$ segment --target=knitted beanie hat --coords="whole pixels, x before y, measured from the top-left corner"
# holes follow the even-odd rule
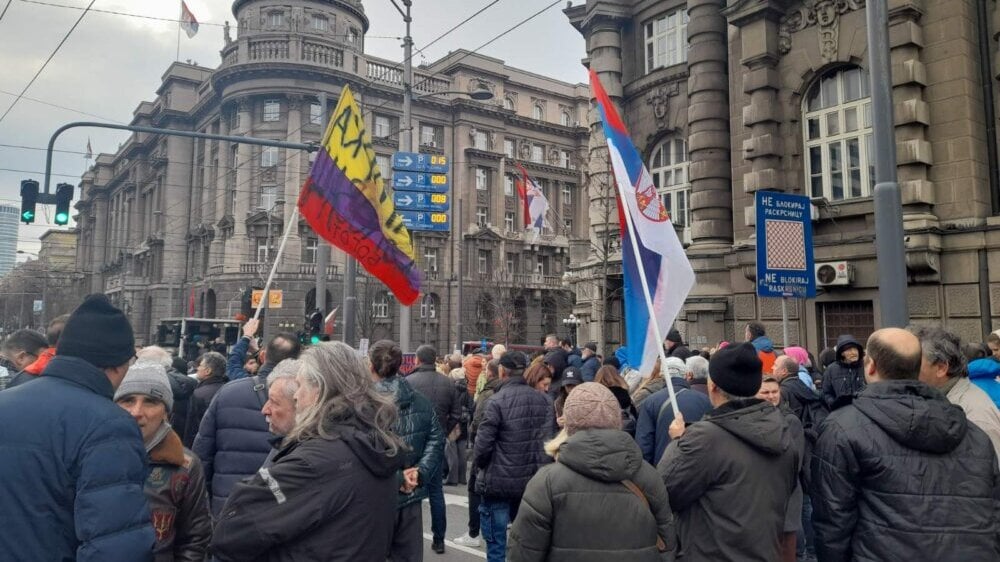
[[[566,432],[571,435],[580,430],[587,429],[621,429],[622,419],[621,409],[617,400],[607,387],[598,383],[588,382],[579,385],[571,392],[565,403],[563,412]]]
[[[133,331],[128,319],[122,311],[112,305],[104,294],[93,294],[86,297],[82,304],[71,314],[64,327],[57,345],[56,355],[77,357],[99,368],[117,367],[126,364],[136,353]]]
[[[709,374],[713,383],[729,394],[736,397],[754,397],[762,384],[762,363],[752,343],[742,343],[716,352],[709,362]]]
[[[131,366],[114,396],[115,402],[126,396],[140,394],[161,401],[165,404],[168,414],[172,411],[174,399],[172,390],[164,367],[157,363],[145,361]]]

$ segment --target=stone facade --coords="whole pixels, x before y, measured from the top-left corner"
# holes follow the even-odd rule
[[[507,66],[500,60],[461,50],[414,69],[413,131],[402,125],[402,64],[366,55],[363,45],[369,22],[359,0],[294,0],[279,2],[237,0],[232,7],[237,23],[234,38],[227,27],[218,69],[174,62],[165,72],[155,100],[138,104],[132,124],[297,142],[318,142],[342,88],[349,84],[364,113],[384,177],[391,177],[388,158],[398,149],[402,134],[411,134],[420,151],[451,157],[452,232],[414,234],[417,257],[424,272],[423,297],[412,310],[412,342],[429,342],[444,350],[461,341],[485,337],[532,343],[553,330],[570,311],[573,299],[564,280],[571,240],[586,239],[588,220],[578,165],[586,159],[588,94],[585,85],[564,83]],[[78,220],[80,239],[77,256],[81,292],[103,291],[128,310],[141,343],[148,343],[160,319],[184,316],[227,318],[250,313],[251,289],[262,288],[311,161],[305,152],[136,132],[113,154],[101,154],[83,178]],[[315,302],[316,253],[332,252],[328,274],[328,310],[342,302],[345,255],[322,242],[302,220],[289,236],[273,287],[284,292],[283,308],[266,311],[265,332],[299,327]],[[534,245],[525,237],[516,193],[509,189],[516,159],[542,184],[552,205],[551,226]],[[397,305],[379,284],[362,274],[358,283],[358,337],[398,337]],[[457,93],[485,87],[493,92],[493,99],[482,103]],[[327,115],[323,115],[319,95],[328,97]],[[524,304],[522,313],[512,314],[513,304]]]
[[[698,278],[677,326],[694,346],[741,338],[743,324],[760,319],[777,344],[801,343],[819,351],[846,330],[862,338],[880,324],[872,203],[870,106],[864,0],[591,0],[564,10],[570,22],[587,39],[588,63],[622,110],[635,142],[659,180],[675,223],[682,217],[688,254]],[[987,17],[979,16],[980,3],[969,0],[889,0],[891,57],[898,173],[903,203],[910,316],[915,323],[940,322],[975,342],[1000,323],[1000,206],[994,116],[1000,73],[980,52],[980,47],[995,60],[1000,29],[1000,7],[986,2]],[[780,301],[755,297],[754,193],[764,189],[809,195],[813,201],[816,263],[846,262],[848,284],[821,286],[815,300],[789,302],[789,342],[783,342]],[[620,252],[611,256],[612,268],[602,262],[601,252],[581,248],[570,267],[578,298],[574,312],[584,320],[584,335],[612,344],[622,341],[620,304],[613,287],[620,284]],[[597,116],[592,114],[588,187],[593,201],[600,203],[606,168]],[[657,159],[661,149],[681,139],[686,147],[682,165]],[[591,209],[591,235],[602,238],[608,230]],[[610,269],[609,299],[598,299],[604,269]],[[677,205],[679,191],[686,193],[685,208]]]

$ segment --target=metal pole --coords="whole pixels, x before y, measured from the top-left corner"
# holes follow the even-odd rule
[[[781,304],[782,315],[783,347],[789,347],[789,327],[788,318],[787,301],[788,301],[787,297],[782,297]]]
[[[456,337],[457,341],[455,349],[461,352],[463,344],[463,286],[464,282],[463,261],[463,247],[462,240],[463,234],[461,226],[463,218],[462,211],[462,199],[459,195],[457,198],[457,208],[455,216],[453,218],[453,230],[456,244],[458,248],[455,269],[457,273],[457,287],[456,296],[457,308]],[[454,188],[453,193],[457,194],[458,190]]]
[[[412,20],[411,15],[412,0],[402,0],[405,8],[404,20],[405,24],[404,50],[403,105],[403,128],[400,140],[400,150],[406,152],[412,151],[412,114],[411,110],[413,78],[412,60],[412,40],[410,28]],[[399,308],[400,332],[400,346],[403,352],[411,352],[411,343],[410,308],[400,303]]]
[[[906,293],[907,281],[902,206],[899,186],[897,182],[897,167],[893,113],[887,0],[869,0],[866,5],[870,81],[872,86],[872,106],[875,165],[874,207],[881,321],[882,327],[905,327],[908,323],[908,313]]]
[[[322,238],[318,237],[317,241],[315,265],[316,282],[315,303],[315,308],[321,311],[324,317],[327,315],[326,289],[327,285],[327,271],[330,259],[330,250],[326,241]],[[319,99],[321,110],[321,114],[325,123],[327,112],[327,97],[325,93],[319,93]],[[310,313],[313,311],[306,311]]]

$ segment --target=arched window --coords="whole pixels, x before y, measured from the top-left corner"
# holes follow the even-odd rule
[[[561,125],[566,126],[571,126],[571,114],[567,111],[561,112],[560,121]]]
[[[690,215],[689,202],[691,189],[688,177],[688,170],[689,164],[685,139],[679,137],[669,137],[661,142],[653,151],[650,161],[650,171],[654,183],[663,200],[664,205],[668,212],[672,222],[677,225],[686,226],[690,225]]]
[[[504,97],[503,105],[504,109],[511,110],[511,111],[515,110],[515,106],[514,102],[512,98],[508,96]]]
[[[425,319],[433,319],[437,318],[436,314],[437,304],[437,296],[431,292],[423,296],[420,306],[420,318]]]
[[[533,119],[540,120],[544,120],[544,114],[543,109],[540,104],[533,105],[532,115]]]
[[[803,136],[805,144],[805,174],[812,197],[824,197],[831,201],[836,201],[869,196],[874,184],[874,170],[870,90],[867,73],[856,67],[832,72],[824,76],[810,87],[803,102]]]
[[[389,318],[389,302],[388,297],[385,293],[381,293],[376,296],[372,304],[373,317],[377,319]]]

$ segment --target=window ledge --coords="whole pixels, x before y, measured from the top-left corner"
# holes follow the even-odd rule
[[[831,202],[821,206],[817,205],[819,209],[819,220],[825,220],[868,215],[874,212],[872,196],[866,196],[860,198]]]

